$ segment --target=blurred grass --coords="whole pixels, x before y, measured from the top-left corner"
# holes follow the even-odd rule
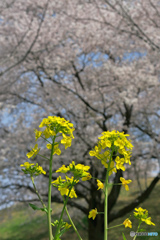
[[[6,209],[0,210],[0,240],[48,240],[47,225],[46,216],[43,212],[39,211],[35,211],[29,207],[25,204],[20,203],[16,205]],[[147,200],[139,206],[148,210],[153,222],[157,225],[155,226],[150,226],[145,224],[141,225],[146,229],[146,232],[159,232],[157,237],[140,236],[135,239],[138,240],[156,240],[160,239],[160,208],[159,210],[160,202],[160,181],[158,183]],[[138,195],[138,189],[137,182],[135,181],[129,185],[131,191],[127,192],[123,187],[122,189],[116,205],[113,211],[117,211],[135,199]],[[130,237],[130,231],[136,231],[137,227],[137,221],[132,215],[131,220],[133,223],[133,229],[127,228],[125,229],[123,225],[117,228],[110,229],[109,232],[108,240],[123,240],[122,235],[122,231],[128,240],[133,240],[133,237]],[[87,240],[87,217],[82,214],[77,210],[69,207],[69,211],[75,220],[76,226],[82,236],[83,240]],[[52,204],[54,220],[59,217],[61,210],[62,204]],[[62,237],[63,240],[67,240],[72,239],[76,240],[78,239],[72,228]],[[110,223],[109,228],[115,225],[122,224],[125,219],[129,217],[133,213],[129,213],[123,217],[116,220]],[[142,189],[144,189],[144,181],[145,180],[141,179]],[[152,178],[148,178],[148,186],[152,179]],[[80,223],[80,218],[82,220]]]

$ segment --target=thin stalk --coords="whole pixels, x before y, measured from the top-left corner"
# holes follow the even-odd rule
[[[140,222],[138,226],[137,231],[137,233],[140,227],[141,223],[141,222]],[[135,235],[133,239],[134,240],[136,239],[137,235]]]
[[[55,136],[53,139],[51,152],[50,156],[49,165],[49,176],[48,191],[48,224],[49,236],[49,240],[50,240],[54,239],[52,237],[52,232],[51,217],[51,189],[52,185],[51,187],[52,175],[52,160],[53,156],[54,146]]]
[[[51,159],[47,158],[44,156],[40,154],[38,154],[36,155],[40,156],[45,159],[49,160]]]
[[[59,221],[59,223],[56,230],[55,236],[55,240],[57,240],[57,234],[59,233],[61,221],[64,213],[65,208],[67,204],[71,190],[74,184],[74,179],[71,185],[71,189],[70,187],[68,195],[65,201],[64,202],[63,208],[61,214]]]
[[[116,225],[109,228],[107,229],[110,229],[121,226],[124,224],[119,224],[121,225]]]
[[[31,176],[32,183],[34,188],[35,192],[37,195],[44,209],[46,209],[46,207],[40,195],[39,194],[37,189],[35,185],[33,176]]]
[[[79,239],[80,240],[82,240],[81,236],[79,235],[78,231],[71,218],[67,209],[67,207],[65,207],[65,210],[67,214],[68,218],[69,219],[71,224],[75,231]]]
[[[114,148],[111,153],[110,159],[108,165],[106,177],[105,186],[105,199],[104,214],[104,240],[107,240],[108,228],[108,181],[110,168],[110,164],[112,159],[112,154],[113,156]]]
[[[48,142],[49,144],[53,144],[51,142],[41,135],[41,138]]]
[[[104,240],[107,240],[108,224],[108,170],[107,173],[105,184],[105,202],[104,217]]]

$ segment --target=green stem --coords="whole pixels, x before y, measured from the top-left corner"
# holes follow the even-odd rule
[[[67,209],[67,207],[65,207],[65,210],[69,219],[71,224],[75,231],[79,239],[80,240],[82,240],[81,236],[79,235],[78,231],[73,222],[71,218]]]
[[[52,161],[54,149],[54,143],[56,136],[53,139],[52,146],[49,163],[49,176],[48,191],[48,224],[49,236],[49,240],[52,240],[53,239],[52,235],[52,231],[51,218],[51,190],[52,184],[51,186],[52,176]]]
[[[138,226],[137,231],[137,233],[139,229],[141,224],[141,220]],[[134,240],[136,239],[137,235],[135,235],[133,239]]]
[[[37,190],[35,185],[33,176],[31,176],[32,183],[35,191],[44,209],[46,209],[46,207],[41,197],[38,192],[38,190]]]
[[[121,226],[124,224],[119,224],[121,225],[116,225],[109,228],[107,229],[110,229]]]
[[[45,138],[46,137],[41,136],[41,138],[48,142],[50,144],[52,143]]]
[[[104,240],[107,240],[107,236],[108,222],[108,170],[107,173],[105,184],[105,202],[104,217]]]
[[[110,159],[108,165],[106,177],[105,186],[105,199],[104,214],[104,240],[107,240],[108,226],[108,181],[110,168],[110,164],[112,159],[112,154],[113,156],[114,148],[111,153]]]
[[[96,178],[92,176],[92,179],[99,180],[102,182],[105,182],[105,180],[103,179]]]
[[[74,184],[74,179],[69,190],[68,196],[67,197],[64,203],[64,204],[61,214],[59,221],[58,226],[56,230],[55,236],[55,240],[57,240],[57,234],[59,233],[61,222],[64,212],[66,206],[68,201],[71,190]]]
[[[49,159],[44,156],[40,154],[38,154],[36,155],[40,156],[45,159],[49,160],[51,159]]]

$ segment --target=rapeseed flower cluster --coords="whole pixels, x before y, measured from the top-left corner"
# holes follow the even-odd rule
[[[26,168],[21,170],[26,174],[30,174],[33,178],[33,176],[37,176],[41,174],[46,174],[46,173],[40,165],[39,167],[37,162],[36,165],[33,163],[25,162],[25,163],[20,165],[21,167],[25,167]]]
[[[149,225],[155,225],[155,224],[151,222],[151,217],[148,217],[148,211],[147,210],[140,207],[137,209],[136,207],[135,210],[137,212],[134,212],[134,216],[142,222],[144,222]]]
[[[102,131],[102,136],[100,136],[97,144],[94,148],[94,149],[89,152],[90,156],[94,156],[100,160],[102,164],[107,170],[107,179],[114,171],[115,173],[120,169],[124,171],[125,171],[125,169],[124,164],[127,163],[131,164],[130,160],[131,154],[131,150],[133,147],[130,140],[126,138],[130,135],[122,133],[114,130],[110,132],[109,131],[103,132]],[[125,180],[125,179],[121,177],[120,180],[127,191],[129,190],[128,184],[133,181],[129,180]],[[93,218],[93,221],[98,213],[97,209],[92,209],[89,213],[89,218]],[[97,190],[99,190],[104,188],[104,184],[99,180],[97,180],[97,184],[98,188]],[[125,226],[132,227],[131,221],[128,218],[124,223]],[[105,185],[105,188],[107,188],[108,180],[108,178]]]
[[[128,134],[121,133],[117,131],[117,132],[114,130],[110,132],[109,131],[103,132],[101,137],[99,137],[99,140],[97,145],[93,150],[89,152],[90,156],[94,156],[98,158],[104,166],[106,168],[110,167],[109,168],[109,174],[110,176],[113,172],[117,172],[118,169],[122,169],[124,172],[125,170],[124,164],[127,163],[131,164],[130,160],[131,154],[131,150],[133,146],[131,143],[131,141],[127,139]],[[101,151],[104,150],[103,152]]]
[[[61,179],[61,176],[60,176],[54,181],[52,183],[54,187],[57,187],[60,192],[62,196],[64,195],[68,196],[68,193],[70,198],[76,197],[77,199],[76,191],[75,193],[74,187],[79,181],[80,177],[82,181],[85,181],[91,179],[92,176],[91,175],[89,172],[86,172],[91,168],[88,166],[86,166],[82,164],[77,164],[76,166],[74,161],[72,161],[72,163],[67,166],[63,165],[55,172],[65,173],[70,172],[74,175],[70,178],[67,176],[66,175],[66,179]]]
[[[67,230],[68,229],[73,225],[68,224],[68,223],[63,221],[62,219],[61,222],[61,228],[63,228]],[[54,223],[51,223],[52,226],[58,226],[59,222],[58,220],[55,220]]]
[[[39,126],[39,128],[41,128],[45,127],[44,131],[35,131],[36,136],[35,136],[37,140],[42,134],[47,139],[53,136],[55,136],[59,133],[61,133],[63,137],[63,138],[61,141],[61,143],[65,145],[65,149],[71,146],[71,142],[74,137],[73,134],[74,129],[73,124],[63,118],[62,118],[55,116],[48,116],[48,118],[44,118]],[[68,135],[70,136],[67,136]]]
[[[66,179],[61,179],[61,176],[59,176],[56,180],[52,182],[53,186],[58,188],[58,191],[59,189],[61,195],[64,196],[64,195],[68,196],[68,193],[70,198],[75,198],[73,197],[77,198],[76,191],[75,193],[74,185],[80,181],[78,180],[74,180],[74,178],[72,177],[70,178],[66,176]]]
[[[50,161],[49,166],[49,174],[48,197],[48,209],[45,205],[35,186],[33,176],[37,176],[41,174],[46,174],[42,167],[33,163],[26,162],[19,166],[24,167],[22,170],[25,174],[30,174],[35,191],[44,208],[39,208],[32,204],[33,209],[45,211],[48,217],[49,234],[49,238],[53,239],[51,226],[57,226],[55,239],[60,239],[59,237],[72,226],[62,220],[64,210],[68,212],[66,206],[69,197],[72,198],[78,198],[74,187],[80,180],[85,181],[90,180],[92,177],[89,172],[90,166],[86,166],[82,164],[77,164],[73,161],[68,166],[62,165],[55,173],[67,173],[72,174],[72,177],[65,176],[64,180],[59,175],[56,180],[52,181],[52,155],[56,154],[60,156],[61,152],[59,147],[60,143],[64,145],[66,149],[71,146],[72,140],[74,138],[73,133],[74,129],[73,124],[63,118],[55,116],[49,116],[48,118],[44,118],[38,127],[44,129],[41,131],[35,129],[35,142],[41,137],[47,141],[46,147],[51,150],[50,159],[49,159],[41,155],[39,155]],[[100,136],[97,144],[92,151],[89,152],[90,156],[96,156],[107,170],[105,185],[100,180],[95,178],[97,181],[97,190],[104,189],[105,197],[105,207],[104,212],[105,218],[105,236],[107,236],[107,226],[106,215],[108,211],[107,204],[108,193],[107,190],[109,185],[108,183],[108,179],[110,175],[120,169],[125,172],[125,164],[127,163],[131,165],[130,159],[133,146],[127,138],[129,135],[114,130],[110,131],[102,132],[102,136]],[[59,221],[56,220],[54,223],[51,223],[51,185],[57,188],[62,196],[68,196],[62,200],[64,200],[64,206]],[[148,217],[148,210],[140,208],[135,208],[134,216],[139,220],[140,224],[144,222],[149,225],[156,225],[151,222],[151,217]],[[28,158],[33,158],[39,153],[40,149],[37,143],[27,155]],[[98,214],[102,214],[102,212],[98,212],[97,208],[90,210],[88,217],[94,220]],[[120,180],[127,191],[129,190],[128,184],[133,181],[127,180],[120,176]],[[132,228],[132,222],[127,218],[123,223],[117,226],[123,225],[126,227]],[[56,142],[56,137],[62,137],[62,139]],[[72,224],[80,239],[80,236],[73,224]]]
[[[66,149],[71,146],[72,140],[74,138],[73,133],[74,129],[73,124],[63,118],[62,118],[55,116],[48,116],[48,118],[44,118],[41,123],[40,122],[39,128],[46,128],[42,131],[38,131],[37,129],[34,130],[35,134],[35,141],[36,141],[41,137],[47,139],[51,138],[52,139],[61,136],[63,137],[60,142],[65,146],[65,150]],[[33,158],[39,153],[40,149],[39,147],[38,149],[38,144],[36,144],[28,154],[27,152],[27,157],[30,158],[32,157]],[[59,148],[59,142],[54,142],[54,148],[53,155],[55,154],[59,155],[61,154],[61,150]],[[52,149],[52,145],[53,144],[49,143],[45,146],[49,149]],[[57,134],[60,133],[60,135]]]
[[[71,172],[73,174],[74,178],[74,179],[78,179],[79,181],[80,177],[82,181],[86,181],[91,179],[92,177],[90,173],[88,172],[87,172],[90,168],[90,166],[86,166],[82,164],[77,164],[76,166],[74,161],[73,160],[71,164],[68,164],[70,165],[66,167],[65,165],[61,165],[63,166],[59,168],[56,172],[64,173]]]

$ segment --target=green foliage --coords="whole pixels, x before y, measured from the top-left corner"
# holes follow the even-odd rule
[[[42,211],[33,211],[31,208],[27,207],[23,204],[18,204],[17,206],[13,206],[8,209],[4,209],[0,211],[0,240],[48,240],[48,234],[46,216]],[[54,212],[55,216],[52,216],[53,222],[59,215],[59,213],[61,209],[62,204],[54,204],[56,203],[52,204],[52,208],[55,209]],[[68,237],[73,235],[73,239],[77,239],[74,231],[73,228],[69,228],[67,232],[63,238],[63,240],[72,239],[72,237]],[[80,233],[81,231],[83,236],[88,234],[84,232],[84,228],[82,232],[82,226],[80,231]],[[87,240],[85,237],[82,239]],[[78,229],[81,227],[77,227]]]
[[[127,240],[123,232],[122,231],[123,240]]]
[[[147,232],[147,230],[143,228],[141,229],[139,229],[138,232]]]
[[[47,208],[40,208],[33,204],[29,203],[29,206],[34,210],[40,210],[45,212],[48,213],[48,212]],[[51,210],[52,212],[52,209]]]
[[[0,226],[0,239],[3,240],[14,240],[12,239],[19,240],[38,240],[43,239],[43,237],[47,236],[47,230],[46,215],[45,215],[39,211],[37,213],[33,213],[33,210],[29,210],[29,208],[23,205],[23,210],[21,205],[18,205],[18,206],[7,209],[1,210],[1,214],[5,215],[5,217],[2,222]],[[10,214],[8,216],[7,212],[8,213]]]

